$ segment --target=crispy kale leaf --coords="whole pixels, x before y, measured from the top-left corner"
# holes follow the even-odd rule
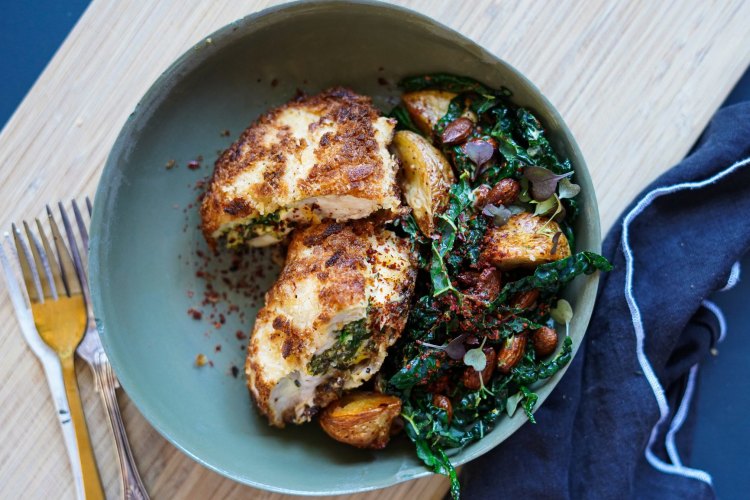
[[[613,268],[606,258],[592,252],[583,251],[575,254],[567,258],[538,266],[532,275],[520,279],[505,285],[489,309],[495,310],[503,306],[508,300],[512,294],[533,289],[537,289],[543,292],[556,293],[565,285],[579,275],[590,274],[598,270],[607,272]]]
[[[438,296],[448,291],[455,291],[450,278],[444,259],[453,248],[458,228],[457,224],[459,216],[472,205],[473,199],[472,191],[469,184],[468,175],[462,175],[458,182],[451,187],[448,208],[437,218],[437,230],[438,238],[432,242],[432,261],[430,265],[430,273],[433,290],[433,296]]]
[[[556,373],[570,361],[572,354],[572,339],[569,337],[565,337],[562,348],[559,354],[551,360],[537,363],[533,360],[529,360],[525,358],[521,364],[512,370],[512,376],[516,382],[524,386],[528,386],[541,379],[545,379],[550,377]]]
[[[405,106],[399,104],[392,109],[388,114],[388,116],[397,119],[397,130],[406,130],[411,131],[417,133],[421,133],[412,120],[408,112],[404,107]]]
[[[442,133],[447,125],[461,116],[464,111],[463,98],[459,95],[452,99],[446,113],[438,122],[434,127],[434,133],[438,136]]]
[[[445,73],[436,73],[432,74],[408,77],[403,79],[399,82],[399,86],[408,92],[430,89],[438,89],[451,92],[459,93],[471,92],[484,95],[497,95],[498,91],[493,90],[472,78]]]
[[[561,161],[556,154],[548,140],[545,136],[545,132],[539,120],[527,109],[521,108],[517,112],[517,121],[520,133],[527,144],[527,155],[530,160],[529,164],[546,168],[557,174],[563,174],[573,171],[572,167],[568,159]]]

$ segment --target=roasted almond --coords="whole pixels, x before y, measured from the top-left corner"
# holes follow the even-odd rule
[[[450,423],[452,419],[453,413],[452,405],[450,400],[447,396],[439,394],[433,395],[432,403],[434,407],[440,408],[446,411],[447,415],[448,423]]]
[[[474,206],[479,208],[483,208],[487,203],[487,197],[491,189],[489,185],[485,184],[482,184],[473,190],[474,200]]]
[[[469,118],[461,117],[448,124],[443,131],[441,135],[441,140],[444,145],[451,145],[460,143],[466,140],[470,136],[474,126],[474,123]]]
[[[482,350],[486,357],[486,365],[481,374],[481,383],[480,380],[480,373],[471,367],[468,368],[464,371],[462,380],[465,387],[470,390],[479,390],[483,383],[487,383],[491,378],[495,368],[497,356],[494,349],[490,347],[484,347]]]
[[[498,353],[497,364],[498,370],[504,374],[508,374],[519,362],[523,358],[527,341],[526,333],[524,332],[508,338]]]
[[[512,301],[513,307],[521,309],[529,309],[533,307],[537,300],[541,292],[537,289],[532,289],[524,292],[520,292],[514,296]]]
[[[500,292],[501,284],[501,273],[493,267],[487,267],[479,271],[466,271],[458,274],[457,279],[463,285],[465,293],[474,296],[483,301],[491,301],[495,299]]]
[[[509,205],[515,202],[520,192],[520,183],[514,179],[506,178],[498,182],[486,195],[484,204],[492,204],[496,206],[503,205]]]
[[[538,356],[543,358],[552,354],[556,349],[558,341],[558,335],[555,329],[545,326],[538,329],[533,333],[532,338],[533,346]]]

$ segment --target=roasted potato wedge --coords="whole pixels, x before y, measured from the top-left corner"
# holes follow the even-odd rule
[[[400,399],[393,396],[371,392],[351,392],[325,408],[319,418],[320,424],[324,431],[335,440],[360,448],[381,449],[385,447],[390,438],[393,421],[400,414],[402,404]]]
[[[450,187],[456,180],[450,165],[444,156],[426,139],[418,134],[408,131],[399,131],[394,136],[393,145],[396,155],[400,159],[403,169],[401,185],[407,204],[412,208],[415,219],[421,231],[428,237],[434,232],[434,216],[446,208],[448,202]]]
[[[433,136],[433,129],[436,124],[447,112],[450,102],[457,94],[450,92],[439,90],[423,90],[402,94],[402,101],[414,123],[422,132],[429,136]]]
[[[490,227],[485,235],[480,260],[487,262],[502,270],[507,270],[517,268],[533,268],[539,265],[569,257],[571,253],[569,244],[567,239],[556,222],[528,213],[522,213],[511,216],[505,225],[498,227]]]

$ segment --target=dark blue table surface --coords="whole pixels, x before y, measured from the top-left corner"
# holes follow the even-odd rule
[[[697,420],[697,433],[691,465],[708,471],[713,475],[717,493],[724,498],[749,498],[750,486],[746,453],[750,448],[750,434],[746,419],[750,412],[750,380],[745,373],[750,345],[750,254],[743,262],[745,277],[733,291],[718,294],[712,298],[724,311],[727,317],[728,333],[725,342],[718,346],[718,353],[705,363],[700,373],[699,397],[696,404]],[[5,78],[0,78],[0,124],[4,125],[88,5],[88,0],[66,0],[62,2],[50,0],[1,0],[0,6],[0,64],[4,69]],[[750,72],[748,71],[724,104],[750,100]]]
[[[0,81],[0,128],[5,124],[37,78],[54,54],[88,5],[90,0],[0,0],[0,64],[3,69]]]

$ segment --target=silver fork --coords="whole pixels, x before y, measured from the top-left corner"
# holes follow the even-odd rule
[[[149,497],[138,472],[130,447],[117,401],[116,390],[119,385],[102,345],[99,335],[91,300],[86,269],[82,261],[75,235],[67,213],[61,201],[58,206],[71,250],[75,267],[81,281],[88,314],[87,331],[76,352],[92,369],[99,393],[106,408],[110,424],[115,440],[121,473],[123,497],[127,500],[148,500]],[[72,206],[84,254],[88,257],[88,248],[89,242],[87,225],[75,200],[72,200]],[[91,202],[87,196],[86,205],[89,218],[92,212]]]
[[[54,351],[42,340],[35,326],[32,311],[17,277],[17,271],[10,262],[15,257],[15,263],[21,262],[21,256],[16,253],[15,247],[10,235],[6,232],[4,236],[4,242],[0,242],[0,263],[6,278],[7,289],[24,337],[29,346],[41,363],[44,370],[62,432],[73,475],[75,489],[77,499],[81,500],[85,499],[82,464],[80,459],[77,441],[69,404],[65,389],[61,361]],[[29,262],[31,261],[28,249],[24,245],[23,249]],[[36,267],[32,267],[32,272],[36,272]],[[8,248],[7,253],[4,247]]]

